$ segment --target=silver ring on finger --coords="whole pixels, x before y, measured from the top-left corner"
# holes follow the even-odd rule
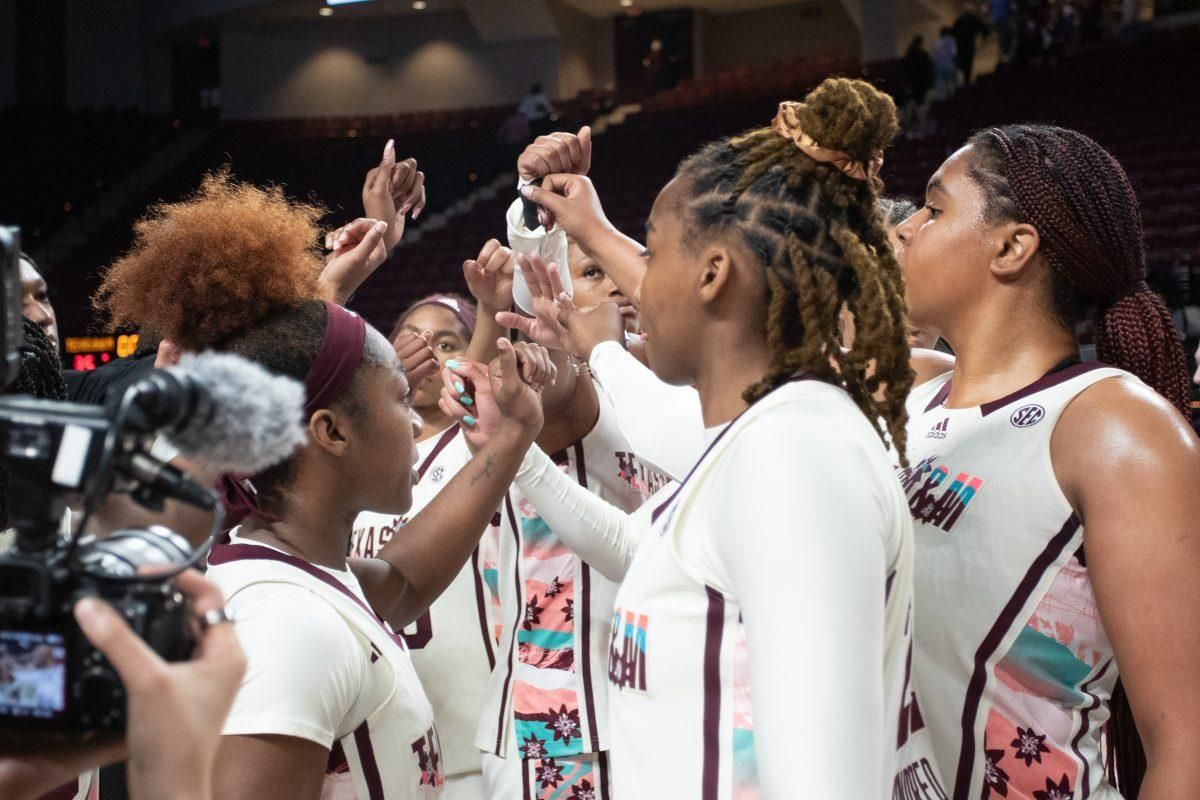
[[[201,625],[203,629],[207,629],[218,624],[225,623],[234,623],[233,617],[225,607],[221,607],[207,610],[201,617]]]

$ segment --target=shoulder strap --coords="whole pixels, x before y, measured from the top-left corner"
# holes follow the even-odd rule
[[[350,600],[363,611],[400,647],[404,647],[403,640],[370,607],[338,580],[312,564],[296,557],[260,545],[241,543],[231,543],[227,540],[213,545],[207,561],[211,566],[251,560],[275,562],[293,567],[308,576],[335,590]]]

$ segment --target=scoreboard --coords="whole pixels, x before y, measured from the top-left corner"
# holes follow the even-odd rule
[[[74,370],[87,371],[93,370],[115,359],[130,355],[136,351],[139,339],[138,334],[124,334],[122,335],[87,337],[67,337],[64,341],[64,348],[69,360],[69,367]]]

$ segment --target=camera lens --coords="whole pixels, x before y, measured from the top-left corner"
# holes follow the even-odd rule
[[[119,530],[101,540],[93,542],[81,550],[80,561],[87,570],[117,576],[134,576],[142,566],[172,566],[180,563],[190,557],[192,550],[187,540],[178,534],[162,526],[152,526],[147,530]]]

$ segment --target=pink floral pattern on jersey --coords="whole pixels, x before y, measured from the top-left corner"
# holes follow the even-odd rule
[[[760,800],[761,794],[757,773],[750,677],[750,662],[744,624],[738,620],[733,658],[733,711],[732,737],[733,777],[732,800]]]
[[[1083,777],[1083,760],[1088,764],[1089,783],[1093,783],[1102,775],[1099,730],[1107,715],[1107,702],[1117,675],[1111,667],[1112,650],[1100,620],[1086,567],[1073,557],[1061,570],[1005,657],[995,665],[996,692],[986,720],[987,766],[982,797],[997,796],[1019,800],[1070,800]],[[1076,741],[1082,716],[1088,730]]]
[[[584,754],[579,756],[530,760],[526,761],[526,778],[531,788],[528,796],[540,800],[600,800],[600,777],[596,754]]]

